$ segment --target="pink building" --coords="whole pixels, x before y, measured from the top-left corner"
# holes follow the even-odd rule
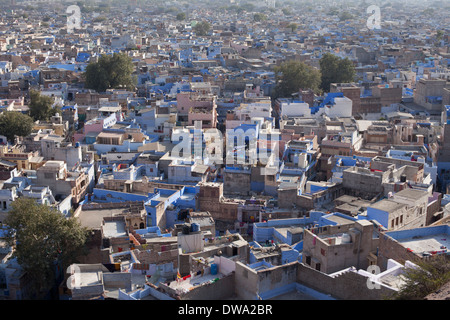
[[[217,124],[217,112],[215,106],[212,110],[208,108],[193,107],[189,113],[188,116],[188,125],[194,125],[195,120],[196,121],[202,121],[202,129],[212,128],[216,128]]]
[[[209,95],[200,95],[194,92],[184,92],[177,94],[177,104],[178,114],[184,115],[188,114],[191,108],[195,107],[208,108],[212,109],[216,104],[216,100],[215,96]]]
[[[216,97],[212,95],[203,95],[193,92],[188,93],[181,93],[177,94],[177,99],[178,121],[183,125],[194,125],[194,121],[201,120],[202,122],[202,128],[215,128],[217,124]]]
[[[82,142],[86,137],[88,135],[93,133],[96,134],[100,133],[105,128],[111,127],[113,125],[117,122],[116,114],[114,113],[113,113],[107,117],[101,118],[97,118],[89,121],[84,124],[83,128],[74,133],[73,140],[73,142]]]

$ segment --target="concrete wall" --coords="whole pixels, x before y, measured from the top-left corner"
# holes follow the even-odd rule
[[[375,194],[382,192],[382,182],[385,180],[384,175],[388,173],[370,174],[370,170],[359,170],[352,168],[343,171],[343,188],[355,189],[362,193]],[[359,171],[364,171],[364,173]]]
[[[258,277],[258,294],[262,293],[276,289],[292,283],[296,282],[297,274],[297,262],[286,264],[280,267],[275,267],[267,269],[262,270],[257,273]]]
[[[301,263],[293,262],[282,266],[274,267],[256,272],[256,271],[240,263],[236,263],[236,270],[235,277],[236,285],[235,289],[238,299],[255,300],[258,296],[269,298],[275,295],[279,291],[287,292],[299,288],[307,289],[318,299],[334,299],[332,298],[351,300],[379,300],[387,297],[394,293],[394,290],[382,285],[380,289],[369,289],[367,282],[368,278],[354,272],[345,272],[339,275],[333,277],[313,269]]]
[[[41,140],[41,149],[42,155],[45,159],[58,160],[64,161],[67,163],[67,167],[70,168],[74,167],[78,163],[82,161],[82,152],[81,148],[76,148],[72,146],[66,147],[56,147],[53,141]]]
[[[336,96],[335,101],[336,104],[330,107],[331,108],[325,107],[325,113],[330,117],[351,117],[352,115],[352,100],[346,97],[337,97]]]
[[[238,202],[226,202],[219,200],[223,194],[222,189],[222,185],[217,186],[210,187],[206,187],[200,186],[200,192],[198,198],[199,211],[206,211],[210,213],[214,220],[220,220],[233,221],[237,220],[238,206]]]
[[[175,300],[175,299],[159,291],[155,288],[151,286],[146,287],[145,291],[146,290],[148,290],[148,294],[154,297],[159,300]],[[147,291],[141,294],[141,297],[143,297],[146,292],[147,294]]]
[[[183,300],[221,300],[229,298],[234,295],[235,283],[235,277],[234,273],[224,277],[213,283],[204,284],[195,288],[195,289],[180,297],[182,301]]]
[[[310,230],[305,230],[303,245],[304,245],[303,253],[303,257],[307,256],[311,257],[311,263],[312,267],[319,268],[316,264],[320,264],[320,271],[329,274],[352,266],[364,269],[368,267],[368,258],[369,253],[376,249],[378,243],[378,239],[372,239],[374,228],[371,222],[358,221],[351,225],[346,225],[328,226],[320,228],[315,228],[313,234]],[[336,234],[347,233],[351,238],[351,243],[334,244]],[[322,238],[317,237],[316,234],[319,234]],[[306,258],[301,261],[306,263]],[[329,239],[325,235],[330,235]]]
[[[229,193],[248,194],[251,188],[251,176],[250,171],[246,172],[232,172],[224,171],[224,183],[223,187],[224,193]]]
[[[95,201],[97,202],[101,202],[103,201],[108,202],[114,202],[137,201],[144,201],[148,200],[148,196],[128,193],[109,190],[94,188],[93,193],[94,193]]]
[[[354,272],[346,272],[333,278],[325,274],[315,270],[303,264],[297,264],[297,282],[317,291],[330,295],[338,299],[349,300],[380,300],[390,296],[395,292],[388,288],[383,286],[379,289],[369,289],[367,285],[367,278]]]
[[[103,282],[105,287],[123,288],[127,291],[131,291],[131,273],[103,273]]]
[[[285,190],[278,189],[278,206],[281,208],[292,208],[292,206],[296,201],[296,197],[297,199],[298,192],[297,188],[293,188],[291,189],[283,189]]]
[[[293,117],[297,116],[298,117],[304,116],[302,117],[309,117],[311,116],[311,112],[310,108],[308,104],[304,102],[292,102],[294,103],[287,102],[283,102],[281,105],[281,116]]]
[[[240,262],[236,262],[235,279],[236,284],[235,289],[235,293],[239,299],[248,300],[253,300],[257,299],[259,277],[256,271],[248,267]]]
[[[235,261],[229,259],[221,256],[216,256],[214,257],[214,261],[219,267],[219,272],[226,275],[232,273],[230,272],[234,272],[236,268],[236,264]]]
[[[379,249],[377,264],[382,270],[386,269],[388,259],[392,259],[402,264],[404,264],[407,260],[414,262],[422,258],[421,255],[417,255],[416,253],[410,251],[395,239],[399,239],[410,238],[416,236],[428,236],[436,234],[450,234],[450,227],[446,225],[427,227],[396,231],[386,232],[380,236]]]

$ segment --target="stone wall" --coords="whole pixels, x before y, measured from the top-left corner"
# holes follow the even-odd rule
[[[259,279],[256,271],[243,264],[239,262],[236,262],[235,277],[235,283],[239,285],[235,285],[235,293],[239,299],[248,300],[255,300],[257,296],[258,290],[258,283]]]
[[[258,279],[258,293],[262,293],[282,287],[296,282],[297,278],[297,272],[298,262],[293,262],[291,263],[285,264],[279,267],[275,267],[267,269],[262,270],[257,273]]]
[[[223,195],[223,184],[218,184],[216,185],[212,185],[200,186],[200,191],[198,195],[198,201],[199,211],[205,211],[209,212],[214,220],[224,220],[233,221],[237,220],[238,206],[238,202],[232,202],[224,201],[221,199]]]
[[[370,289],[367,285],[367,278],[354,272],[345,272],[333,278],[328,275],[315,270],[298,262],[297,267],[297,282],[317,291],[327,294],[338,299],[349,300],[381,300],[387,298],[396,292],[386,287],[382,287],[379,289]]]
[[[223,189],[225,194],[234,194],[236,193],[241,195],[249,193],[251,188],[251,176],[250,172],[243,173],[237,172],[230,172],[224,171],[224,184]]]
[[[387,263],[388,259],[392,259],[402,264],[407,260],[414,262],[419,258],[415,253],[409,251],[403,246],[398,242],[392,238],[386,235],[381,235],[380,238],[378,255],[377,264],[383,272],[387,267]]]
[[[231,274],[220,279],[213,283],[208,283],[195,287],[195,289],[179,297],[182,300],[221,300],[229,298],[234,295],[235,283],[235,276],[233,272]]]

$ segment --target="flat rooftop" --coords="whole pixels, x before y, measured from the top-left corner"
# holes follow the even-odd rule
[[[397,241],[407,248],[411,249],[416,253],[430,253],[436,251],[448,250],[450,243],[450,238],[449,234],[433,234],[435,235],[423,236],[414,236],[409,238],[405,238]],[[446,249],[440,248],[445,247]]]
[[[213,280],[219,278],[219,279],[223,278],[223,273],[222,275],[219,271],[216,275],[208,274],[198,277],[193,277],[195,278],[190,277],[183,281],[178,282],[176,281],[172,281],[169,286],[171,288],[176,290],[180,290],[182,292],[188,292],[198,286],[203,285],[209,283]]]
[[[125,229],[125,223],[122,221],[107,221],[103,226],[103,236],[106,238],[110,238],[123,237],[127,236],[127,233]]]
[[[92,229],[100,229],[102,225],[103,218],[108,217],[114,217],[119,215],[123,213],[125,208],[121,208],[117,209],[109,209],[87,210],[83,210],[79,213],[78,218],[82,226]]]
[[[280,227],[282,228],[275,227],[274,229],[286,238],[287,238],[287,234],[290,230],[291,234],[299,234],[303,233],[303,228],[301,227],[296,227],[292,226],[290,227]]]
[[[344,235],[344,233],[339,233],[337,234],[333,234],[329,235],[325,234],[323,235],[319,235],[318,237],[326,242],[327,242],[328,239],[335,239],[334,245],[337,245],[349,243],[351,242],[345,242],[343,237]]]
[[[370,205],[369,207],[387,212],[393,212],[407,205],[386,199],[384,199]]]
[[[418,190],[409,188],[400,191],[395,194],[394,197],[397,195],[398,196],[405,197],[414,200],[421,199],[419,198],[423,197],[428,194],[428,192],[423,190]]]
[[[120,137],[119,138],[123,136],[123,134],[121,133],[105,132],[101,132],[98,134],[98,138],[116,138]]]
[[[340,225],[347,224],[352,224],[356,221],[350,219],[350,217],[348,218],[336,215],[332,215],[328,217],[328,215],[326,218],[331,221],[333,221]]]
[[[100,271],[94,271],[92,272],[84,272],[80,273],[80,283],[80,287],[90,286],[102,284],[100,277]]]
[[[340,201],[348,203],[350,203],[354,201],[358,200],[358,198],[350,195],[343,195],[335,199],[335,201]]]

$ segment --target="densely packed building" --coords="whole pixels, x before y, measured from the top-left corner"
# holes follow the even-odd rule
[[[436,4],[431,18],[425,5],[393,1],[381,7],[381,28],[368,28],[369,14],[354,1],[346,1],[345,9],[303,1],[301,6],[284,5],[281,1],[257,2],[177,1],[87,2],[81,6],[78,27],[68,23],[70,1],[27,2],[11,1],[0,13],[0,117],[8,112],[29,113],[31,90],[50,98],[58,112],[44,121],[34,121],[31,134],[10,139],[0,134],[0,220],[4,220],[15,200],[28,197],[58,210],[67,217],[74,217],[91,230],[90,253],[74,264],[59,286],[60,299],[177,300],[214,299],[381,299],[400,290],[402,269],[415,267],[413,261],[448,253],[450,198],[449,120],[450,110],[450,25],[446,3]],[[314,92],[309,88],[296,88],[289,97],[273,97],[278,82],[277,67],[292,60],[320,70],[320,59],[327,53],[350,60],[356,73],[349,83],[332,83],[328,92]],[[85,87],[85,69],[102,56],[125,52],[132,62],[135,88],[110,88],[102,92]],[[18,262],[8,259],[14,249],[4,245],[0,274],[0,296],[6,299],[27,299],[27,287]],[[69,288],[67,280],[76,276],[80,285]],[[196,26],[207,21],[210,28],[203,33]],[[342,18],[343,11],[355,14],[351,19]],[[376,275],[366,270],[373,266],[379,267]],[[366,285],[368,280],[380,290],[373,290]]]

